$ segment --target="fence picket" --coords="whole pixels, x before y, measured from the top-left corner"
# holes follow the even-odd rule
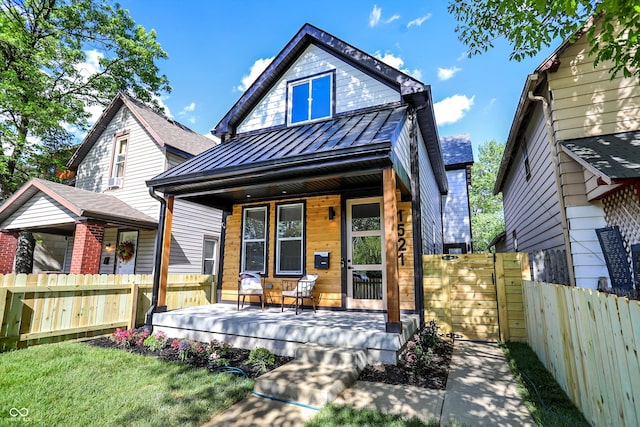
[[[117,327],[134,327],[137,321],[143,322],[150,303],[153,277],[149,275],[129,275],[125,277],[114,275],[12,275],[0,275],[0,350],[85,336],[89,334],[105,333]],[[215,277],[206,275],[172,275],[167,288],[170,297],[169,309],[183,308],[184,304],[193,305],[209,304],[216,301],[208,298]]]

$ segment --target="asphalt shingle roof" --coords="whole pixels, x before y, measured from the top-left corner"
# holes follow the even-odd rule
[[[561,141],[562,145],[575,157],[593,167],[612,180],[635,178],[640,178],[640,131],[635,131],[590,137]]]

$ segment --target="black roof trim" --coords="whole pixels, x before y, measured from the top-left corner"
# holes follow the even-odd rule
[[[334,36],[310,24],[306,23],[280,52],[266,69],[244,93],[211,132],[217,135],[229,134],[234,135],[237,127],[255,105],[272,87],[278,80],[284,72],[310,44],[314,44],[346,60],[360,69],[393,87],[397,88],[401,95],[407,95],[424,91],[425,87],[423,83],[364,52]]]

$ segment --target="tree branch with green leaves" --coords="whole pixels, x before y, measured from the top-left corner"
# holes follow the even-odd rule
[[[56,179],[50,171],[64,166],[70,154],[69,148],[74,139],[71,128],[85,130],[89,127],[87,107],[98,105],[105,106],[120,91],[126,92],[156,109],[162,110],[157,100],[160,95],[171,90],[166,76],[160,73],[156,62],[168,56],[157,41],[155,30],[148,31],[134,21],[126,10],[115,4],[101,0],[3,0],[0,10],[0,199],[7,197],[31,176],[38,176]]]
[[[468,52],[469,56],[480,54],[494,47],[494,42],[500,38],[505,38],[512,48],[510,59],[520,61],[527,57],[533,57],[558,38],[565,40],[585,31],[590,45],[590,54],[594,59],[594,67],[602,62],[611,61],[610,75],[612,79],[621,72],[626,77],[637,76],[640,80],[640,51],[638,47],[640,35],[640,0],[525,0],[521,1],[487,0],[449,1],[448,11],[453,14],[458,22],[456,30],[459,34],[459,39],[469,48]],[[595,18],[596,25],[590,25]]]

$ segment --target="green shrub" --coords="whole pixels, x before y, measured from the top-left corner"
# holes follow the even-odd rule
[[[250,351],[248,359],[248,363],[253,367],[259,372],[261,373],[265,372],[271,367],[275,364],[275,356],[272,352],[265,348],[257,347]]]
[[[407,342],[406,347],[401,356],[401,362],[410,368],[413,375],[420,376],[427,374],[429,366],[433,357],[435,347],[440,344],[440,337],[438,333],[439,328],[435,320],[431,320],[420,331],[413,335],[412,339]]]
[[[213,367],[220,366],[224,366],[229,364],[229,359],[231,352],[231,345],[227,343],[213,339],[210,343],[207,349],[209,356],[210,365]]]
[[[162,332],[158,332],[149,336],[144,340],[143,345],[148,348],[152,351],[158,351],[162,349],[166,346],[168,339],[166,335]]]

